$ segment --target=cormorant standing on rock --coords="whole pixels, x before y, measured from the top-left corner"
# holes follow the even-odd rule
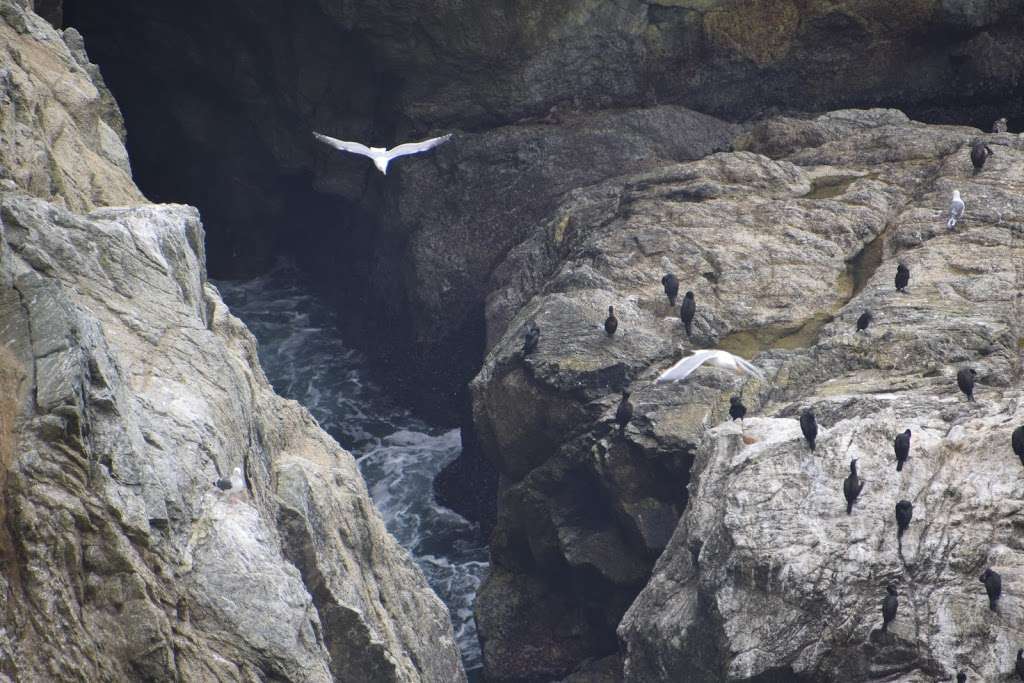
[[[905,290],[909,283],[910,276],[910,272],[906,265],[899,263],[897,267],[897,272],[895,278],[895,286],[897,291],[905,294]]]
[[[730,399],[730,406],[729,413],[731,420],[735,421],[736,419],[743,420],[747,410],[741,401],[741,397],[737,396],[732,396]]]
[[[958,673],[956,677],[957,683],[966,683],[967,677],[965,673],[961,671],[961,672]]]
[[[969,401],[974,401],[973,393],[976,375],[976,371],[972,368],[961,368],[957,374],[957,383],[959,388],[966,396]]]
[[[1024,649],[1019,649],[1017,655],[1015,668],[1015,672],[1020,680],[1024,682]]]
[[[913,504],[907,500],[900,500],[895,506],[895,513],[897,524],[897,536],[899,540],[908,527],[912,519],[913,511]]]
[[[679,281],[673,273],[668,273],[661,279],[665,293],[668,298],[670,305],[674,307],[676,303],[676,299],[679,291]]]
[[[998,601],[1001,595],[1001,575],[989,568],[987,568],[983,574],[979,577],[979,581],[984,584],[989,600],[989,606],[992,611],[996,611]]]
[[[539,343],[540,329],[536,324],[532,324],[528,329],[525,335],[523,347],[523,355],[528,355],[537,349]]]
[[[1022,465],[1024,465],[1024,426],[1018,426],[1013,432],[1011,438],[1012,447],[1015,454],[1018,456],[1021,461]]]
[[[972,145],[970,156],[976,174],[981,171],[988,157],[993,155],[992,151],[983,141],[977,140]]]
[[[866,330],[870,324],[873,318],[872,314],[869,310],[865,310],[858,319],[856,325],[856,331],[858,332]]]
[[[864,482],[859,480],[857,472],[856,459],[850,460],[850,475],[845,479],[843,487],[844,495],[847,502],[847,515],[852,514],[852,508],[864,487]]]
[[[816,446],[815,442],[818,431],[818,428],[813,410],[807,407],[802,413],[799,419],[801,430],[811,450],[814,451]]]
[[[911,439],[911,430],[907,429],[902,433],[896,436],[894,442],[894,448],[897,461],[897,471],[901,471],[903,466],[909,455]]]
[[[634,409],[633,404],[628,400],[631,394],[629,390],[622,390],[622,397],[615,414],[615,420],[620,429],[620,434],[623,433],[626,427],[633,417]]]
[[[680,317],[685,327],[686,334],[688,338],[691,336],[691,327],[695,312],[695,301],[693,291],[687,291],[682,302],[680,310]]]
[[[889,585],[887,588],[887,595],[883,602],[882,610],[883,620],[882,631],[886,633],[889,623],[895,619],[898,607],[898,595],[895,586]]]
[[[614,335],[617,329],[618,321],[614,314],[613,307],[609,305],[608,310],[608,316],[605,321],[604,326],[607,335],[610,337]]]

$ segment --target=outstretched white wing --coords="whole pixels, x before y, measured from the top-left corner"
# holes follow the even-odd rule
[[[751,374],[764,381],[764,374],[755,366],[741,357],[733,356],[738,366],[749,374]]]
[[[689,356],[685,357],[663,373],[654,382],[661,383],[673,381],[678,381],[684,379],[696,369],[714,355],[714,351],[706,350],[697,351]]]
[[[319,140],[337,149],[366,156],[372,158],[373,154],[369,148],[359,143],[355,142],[344,141],[314,132],[313,135]]]
[[[387,151],[387,157],[389,161],[400,156],[415,154],[429,150],[446,142],[452,137],[450,133],[444,136],[433,138],[419,142],[401,144]]]

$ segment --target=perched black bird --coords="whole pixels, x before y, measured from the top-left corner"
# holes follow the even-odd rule
[[[988,157],[994,154],[990,148],[983,141],[977,140],[973,143],[970,155],[972,163],[975,169],[975,173],[979,173],[985,164]]]
[[[882,631],[886,633],[889,623],[895,619],[898,607],[898,600],[896,587],[890,584],[887,588],[887,595],[883,602],[882,610],[883,620]]]
[[[961,368],[957,374],[957,383],[959,388],[966,396],[969,401],[974,401],[973,393],[975,384],[976,372],[973,368]]]
[[[813,410],[809,408],[803,411],[800,417],[800,426],[803,434],[812,451],[814,451],[816,446],[815,442],[818,431],[818,428]]]
[[[984,584],[989,600],[989,606],[992,611],[996,611],[998,601],[1001,595],[1001,575],[989,568],[987,568],[983,574],[979,577],[979,581]]]
[[[961,671],[961,672],[958,673],[956,677],[957,683],[966,683],[967,677],[965,673]]]
[[[901,538],[903,534],[909,526],[912,519],[913,511],[913,504],[907,500],[900,500],[895,506],[895,513],[897,524],[897,538]]]
[[[528,355],[537,349],[539,343],[540,331],[539,326],[532,324],[527,330],[524,338],[523,351],[523,355]]]
[[[685,329],[688,339],[691,335],[691,327],[695,312],[695,301],[693,291],[687,291],[680,308],[680,317],[685,327]]]
[[[608,336],[613,336],[617,329],[618,321],[614,314],[613,307],[609,305],[608,310],[608,316],[605,321],[604,328]]]
[[[898,292],[904,292],[909,283],[910,275],[910,271],[903,263],[899,263],[897,267],[897,272],[895,278],[895,286]]]
[[[729,412],[730,418],[734,421],[737,419],[743,420],[747,410],[741,401],[740,396],[734,396],[730,398],[730,407]]]
[[[865,310],[858,319],[856,324],[856,328],[857,332],[863,331],[867,329],[871,322],[873,318],[872,314],[869,310]]]
[[[1024,682],[1024,649],[1019,649],[1017,655],[1016,663],[1015,668],[1015,672],[1020,680]]]
[[[858,478],[856,460],[855,458],[850,461],[850,475],[844,480],[843,489],[847,504],[847,514],[852,514],[852,508],[864,487],[864,482]]]
[[[615,420],[620,429],[620,433],[623,433],[626,427],[632,418],[635,409],[629,399],[631,392],[627,390],[622,390],[622,397],[615,414]]]
[[[676,299],[678,295],[679,287],[679,282],[676,276],[672,273],[668,273],[661,279],[665,293],[668,298],[670,305],[674,307],[676,303]]]
[[[911,430],[907,429],[902,433],[896,436],[894,442],[894,448],[897,461],[897,471],[901,471],[903,466],[909,455],[911,439]]]
[[[1018,426],[1013,432],[1011,438],[1012,447],[1015,454],[1018,456],[1021,461],[1022,465],[1024,465],[1024,426]]]

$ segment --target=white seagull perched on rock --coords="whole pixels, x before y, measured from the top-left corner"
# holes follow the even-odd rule
[[[682,380],[689,376],[692,372],[705,363],[734,372],[741,375],[746,374],[753,375],[763,380],[764,376],[762,372],[752,364],[744,359],[722,350],[696,350],[682,359],[663,373],[656,379],[656,383],[674,382]]]
[[[373,147],[368,147],[360,143],[340,140],[316,132],[312,134],[319,140],[339,150],[362,155],[370,158],[380,172],[386,175],[389,162],[398,157],[427,151],[444,143],[451,138],[450,134],[418,142],[402,144],[390,149]]]
[[[219,478],[213,483],[217,488],[229,495],[229,499],[233,499],[234,495],[244,492],[245,488],[245,483],[241,468],[235,467],[229,479]]]
[[[957,222],[963,215],[965,210],[965,206],[964,202],[961,198],[959,190],[954,190],[951,204],[950,215],[947,225],[951,229],[955,226]]]

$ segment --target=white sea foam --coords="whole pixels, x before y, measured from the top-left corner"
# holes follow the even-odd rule
[[[444,466],[460,455],[461,442],[458,430],[444,431],[422,422],[394,402],[370,377],[367,358],[342,343],[333,311],[304,284],[295,268],[284,263],[269,274],[246,282],[215,282],[233,313],[245,322],[259,342],[259,355],[266,375],[278,392],[305,405],[328,433],[356,456],[370,493],[390,532],[412,553],[435,591],[448,606],[467,670],[479,668],[481,659],[472,612],[474,598],[487,569],[487,551],[474,524],[433,500],[433,480]]]

